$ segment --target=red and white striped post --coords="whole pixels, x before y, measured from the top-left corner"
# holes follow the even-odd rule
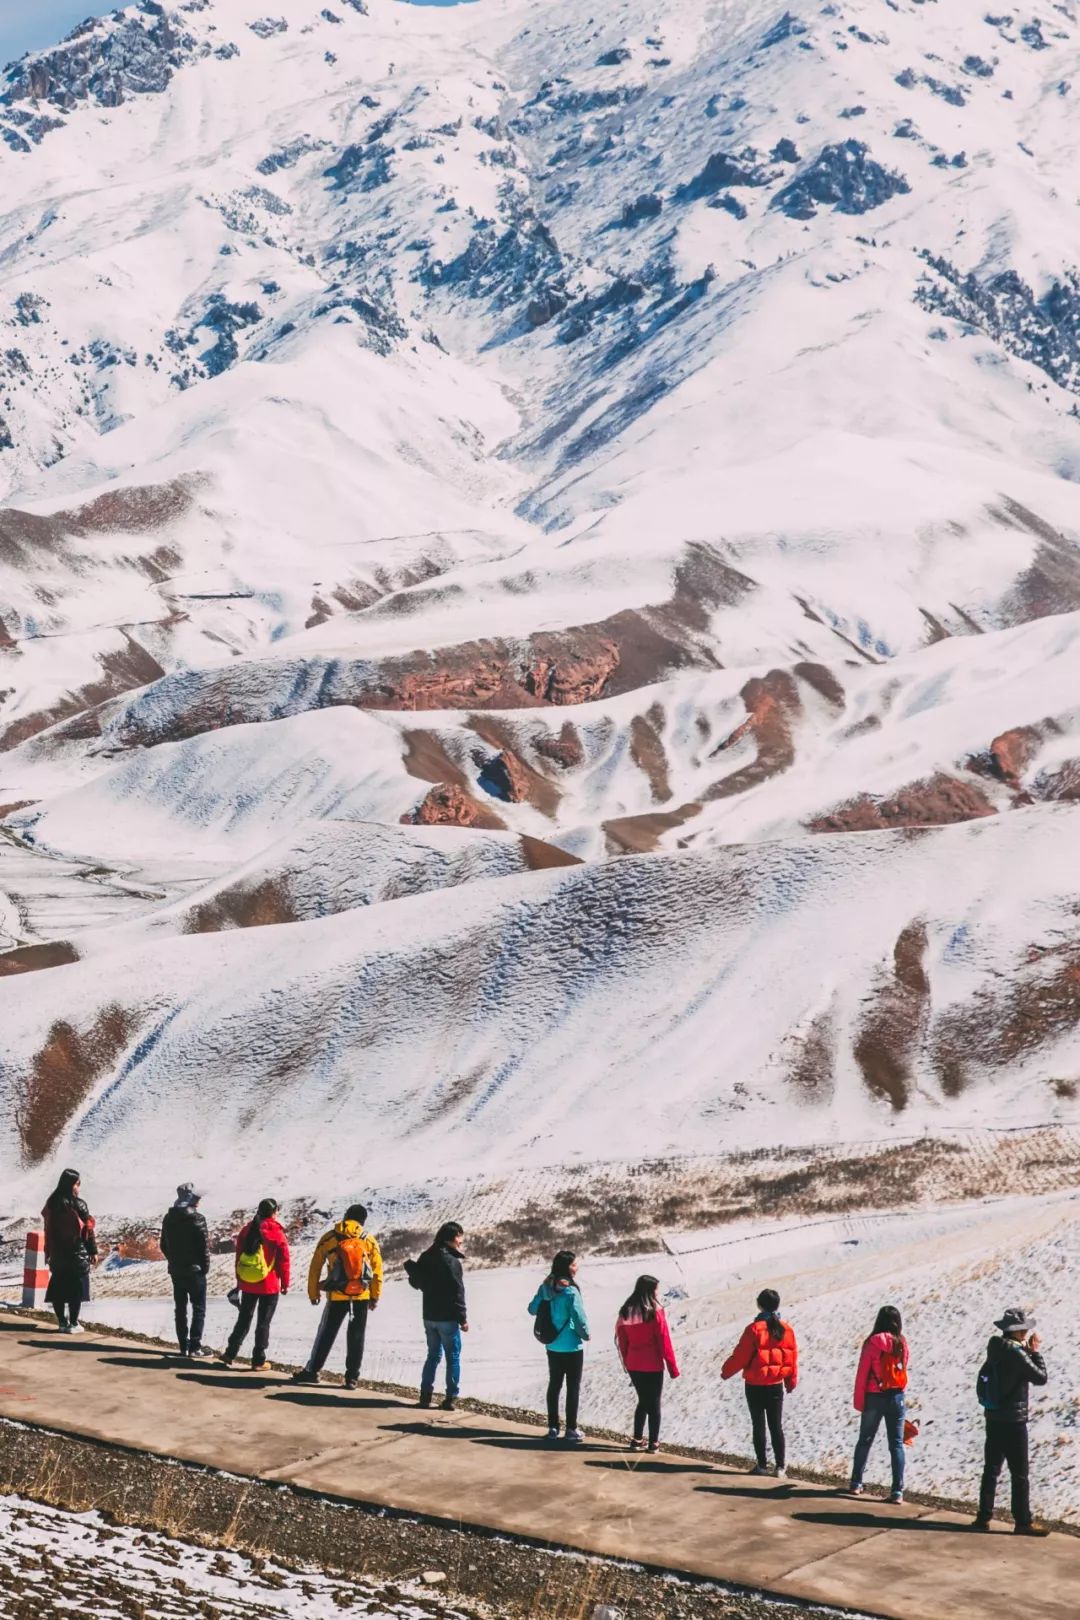
[[[40,1231],[27,1232],[25,1248],[22,1303],[23,1307],[35,1308],[41,1304],[49,1282],[50,1273],[45,1264],[44,1251],[45,1240],[44,1233]]]

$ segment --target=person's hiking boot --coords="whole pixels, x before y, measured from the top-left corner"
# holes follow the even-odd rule
[[[432,1391],[428,1390],[421,1390],[417,1404],[419,1408],[424,1409],[430,1408],[432,1404]]]
[[[899,1490],[895,1490],[890,1493],[888,1500],[891,1505],[902,1505],[904,1500],[903,1492]]]
[[[457,1402],[456,1397],[448,1396],[440,1403],[440,1409],[451,1413],[457,1409]]]
[[[252,1359],[251,1368],[252,1372],[261,1373],[271,1370],[271,1365],[266,1359],[256,1360]]]
[[[989,1533],[991,1530],[991,1520],[980,1515],[975,1518],[970,1524],[969,1529],[974,1532]]]
[[[299,1384],[312,1385],[318,1385],[320,1382],[320,1376],[318,1372],[313,1372],[306,1368],[303,1368],[292,1375],[291,1382]]]
[[[583,1443],[585,1438],[584,1433],[578,1428],[566,1430],[565,1439],[566,1443],[573,1445],[578,1445]]]
[[[1025,1524],[1015,1524],[1014,1529],[1014,1534],[1034,1538],[1044,1538],[1052,1534],[1047,1526],[1036,1520],[1033,1520]]]
[[[354,1391],[359,1387],[359,1380],[355,1377],[346,1377],[344,1381],[345,1390]]]

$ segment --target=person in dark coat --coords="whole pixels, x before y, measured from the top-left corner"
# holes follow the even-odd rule
[[[985,1532],[990,1530],[998,1481],[1003,1464],[1008,1464],[1011,1482],[1011,1503],[1015,1534],[1038,1537],[1050,1534],[1046,1527],[1033,1518],[1030,1505],[1028,1419],[1030,1386],[1045,1386],[1048,1376],[1034,1320],[1020,1308],[1010,1308],[995,1324],[1000,1333],[989,1340],[986,1358],[978,1378],[978,1394],[985,1413],[986,1437],[978,1514],[971,1528]]]
[[[180,1354],[191,1360],[211,1354],[202,1345],[206,1311],[207,1278],[209,1263],[209,1239],[207,1225],[198,1208],[202,1195],[189,1183],[178,1185],[176,1200],[164,1216],[160,1237],[160,1246],[168,1264],[174,1299],[176,1333]]]
[[[446,1222],[438,1231],[432,1244],[418,1259],[404,1262],[411,1287],[422,1292],[422,1313],[428,1352],[422,1372],[419,1405],[425,1409],[431,1405],[438,1366],[445,1353],[446,1361],[446,1394],[441,1406],[443,1410],[454,1411],[460,1387],[461,1333],[469,1331],[462,1266],[463,1228],[458,1222]]]
[[[43,1209],[46,1263],[51,1273],[45,1301],[53,1306],[60,1332],[80,1333],[84,1331],[79,1321],[81,1306],[90,1299],[90,1272],[98,1257],[94,1221],[85,1202],[80,1196],[81,1180],[78,1170],[65,1169]]]

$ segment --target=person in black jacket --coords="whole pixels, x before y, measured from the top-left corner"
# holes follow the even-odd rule
[[[188,1182],[177,1187],[177,1198],[164,1217],[160,1237],[160,1246],[167,1261],[173,1290],[176,1332],[180,1355],[190,1359],[209,1356],[211,1352],[203,1348],[202,1341],[205,1322],[209,1244],[207,1224],[198,1207],[202,1195]]]
[[[50,1279],[45,1298],[55,1311],[59,1331],[69,1333],[85,1332],[79,1320],[81,1305],[90,1299],[90,1273],[98,1258],[94,1220],[81,1196],[81,1177],[76,1169],[65,1169],[42,1211],[44,1227],[46,1263],[50,1271]]]
[[[446,1358],[446,1396],[440,1408],[454,1411],[460,1386],[461,1333],[469,1331],[462,1269],[463,1227],[456,1222],[447,1222],[439,1229],[431,1246],[415,1261],[406,1261],[405,1266],[411,1286],[422,1291],[422,1309],[428,1352],[422,1372],[419,1405],[426,1408],[431,1406],[437,1369],[444,1353]]]
[[[1011,1308],[994,1324],[1001,1332],[989,1340],[986,1359],[978,1377],[978,1396],[984,1408],[986,1423],[985,1452],[978,1513],[971,1528],[984,1532],[990,1530],[998,1479],[1004,1462],[1008,1464],[1011,1481],[1011,1502],[1015,1534],[1042,1537],[1050,1532],[1031,1516],[1029,1487],[1028,1402],[1029,1385],[1045,1386],[1048,1376],[1034,1322],[1022,1309]]]

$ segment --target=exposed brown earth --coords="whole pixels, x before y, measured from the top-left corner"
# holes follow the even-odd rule
[[[107,1072],[129,1040],[136,1023],[131,1014],[115,1004],[103,1009],[88,1030],[82,1032],[64,1020],[54,1023],[23,1084],[22,1095],[16,1107],[16,1122],[27,1163],[37,1164],[46,1158],[97,1080]]]
[[[125,648],[99,654],[97,660],[102,670],[102,678],[68,694],[48,708],[21,717],[0,728],[0,751],[6,751],[63,721],[79,718],[102,703],[148,684],[164,675],[164,668],[131,635],[124,632]],[[76,730],[68,735],[94,736],[100,734],[96,718],[90,718],[90,729]]]
[[[660,733],[664,722],[663,710],[655,704],[647,716],[635,716],[631,722],[630,731],[630,756],[648,779],[654,803],[666,803],[671,796],[667,758]]]
[[[1034,537],[1038,543],[1033,560],[1009,593],[1003,605],[1007,623],[1016,624],[1080,609],[1080,556],[1075,539],[1071,540],[1023,505],[1009,497],[1004,497],[1000,506],[989,508],[989,514],[996,523]]]
[[[523,757],[512,728],[495,715],[474,713],[467,722],[470,729],[490,746],[500,750],[498,762],[488,766],[486,774],[493,774],[509,802],[528,802],[547,816],[554,817],[562,797],[561,790],[546,776],[529,764]]]
[[[543,870],[567,866],[583,864],[580,858],[550,843],[524,834],[519,841],[528,866],[532,870]]]
[[[190,934],[215,932],[229,929],[280,925],[295,922],[299,919],[286,885],[281,879],[268,877],[257,883],[237,885],[220,891],[212,897],[191,908],[184,923],[184,932]]]
[[[736,770],[709,788],[706,797],[710,800],[727,798],[745,791],[790,768],[795,759],[793,728],[802,708],[797,682],[788,671],[772,670],[764,677],[754,677],[743,687],[741,695],[747,711],[747,718],[713,750],[712,758],[735,747],[746,738],[752,738],[757,748],[754,761]]]
[[[961,1008],[943,1013],[935,1023],[931,1054],[945,1092],[955,1097],[982,1071],[1009,1068],[1074,1030],[1080,1022],[1080,943],[1074,940],[1055,947],[1033,949],[1008,977],[979,986]],[[1076,1083],[1076,1075],[1064,1075],[1048,1083],[1055,1096],[1068,1098]]]
[[[892,795],[881,798],[865,794],[827,814],[815,818],[807,824],[810,832],[858,832],[900,827],[948,825],[996,814],[995,808],[974,783],[939,773],[928,779],[911,784]]]
[[[80,960],[78,951],[68,941],[57,940],[24,946],[0,953],[0,978],[71,964]]]
[[[648,854],[656,849],[663,834],[682,825],[700,812],[703,806],[695,801],[666,812],[651,812],[611,819],[601,824],[607,839],[609,853]]]
[[[106,533],[142,534],[152,532],[184,516],[191,508],[198,481],[181,479],[168,484],[112,489],[83,506],[44,516],[9,507],[0,511],[0,561],[34,573],[41,552],[57,556],[70,552],[69,541]]]
[[[572,769],[584,763],[585,754],[580,735],[572,722],[568,720],[563,723],[558,737],[544,737],[535,744],[535,752],[563,769]]]
[[[926,925],[916,920],[903,930],[895,944],[892,963],[880,975],[874,997],[854,1043],[854,1054],[870,1093],[889,1102],[897,1112],[906,1107],[911,1098],[919,1050],[925,1034],[929,1013],[930,986],[924,964],[927,942]]]

